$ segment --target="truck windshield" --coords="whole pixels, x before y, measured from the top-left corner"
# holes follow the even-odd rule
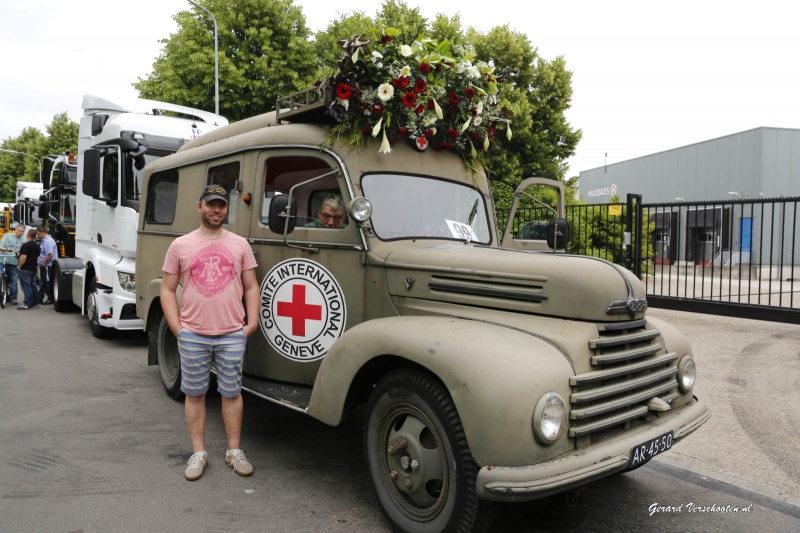
[[[376,173],[364,175],[361,181],[363,192],[372,204],[372,226],[375,233],[381,240],[420,238],[450,239],[488,244],[491,240],[485,200],[479,191],[466,185],[432,177]]]

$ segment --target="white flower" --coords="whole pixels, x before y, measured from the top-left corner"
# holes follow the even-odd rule
[[[508,125],[507,123],[507,133],[506,135],[508,140],[510,141],[512,137],[512,131],[509,123]]]
[[[408,65],[404,65],[401,69],[400,73],[400,77],[406,77],[410,75],[411,71],[409,66]]]
[[[372,51],[372,54],[371,54],[373,58],[378,59],[383,58],[383,55],[376,51]]]
[[[472,117],[470,117],[462,126],[460,129],[460,130],[462,133],[466,131],[468,128],[472,120]]]
[[[484,105],[483,101],[480,101],[476,107],[476,112],[479,116],[483,111]]]
[[[384,128],[383,136],[381,144],[379,151],[379,153],[383,153],[386,154],[391,153],[392,150],[387,138],[386,133]]]
[[[477,127],[478,126],[482,123],[482,118],[479,116],[477,116],[473,119],[472,124]]]
[[[379,99],[385,102],[389,100],[393,97],[394,93],[394,89],[392,85],[388,83],[383,83],[378,88],[378,95]]]
[[[372,136],[375,137],[380,133],[383,118],[382,116],[373,128]]]
[[[413,52],[411,47],[407,45],[401,45],[400,49],[400,53],[403,57],[407,57],[411,56]]]
[[[472,78],[475,79],[480,78],[480,74],[478,70],[475,66],[470,65],[467,69],[467,75]]]
[[[441,119],[443,118],[443,113],[441,108],[438,103],[434,98],[433,100],[435,112],[438,118]]]

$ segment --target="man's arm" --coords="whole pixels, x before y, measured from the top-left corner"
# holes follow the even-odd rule
[[[20,254],[19,258],[18,259],[18,269],[21,270],[27,258],[27,255],[25,254]]]
[[[260,290],[256,275],[255,269],[250,269],[242,272],[242,281],[244,293],[246,314],[247,318],[247,323],[244,327],[245,334],[249,337],[255,332],[258,326],[258,322],[260,299]]]
[[[177,336],[181,329],[177,299],[177,289],[180,278],[180,274],[171,274],[164,271],[160,292],[160,299],[163,312],[174,335]]]

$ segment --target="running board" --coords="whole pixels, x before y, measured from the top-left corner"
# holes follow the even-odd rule
[[[311,387],[294,385],[281,382],[267,380],[244,375],[242,379],[242,389],[254,395],[262,398],[266,400],[306,414],[309,406],[312,391]]]

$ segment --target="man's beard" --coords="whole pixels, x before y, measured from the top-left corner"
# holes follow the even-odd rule
[[[221,228],[224,223],[224,218],[221,218],[219,222],[217,223],[212,220],[210,216],[203,214],[201,218],[203,225],[210,229],[217,229]]]

